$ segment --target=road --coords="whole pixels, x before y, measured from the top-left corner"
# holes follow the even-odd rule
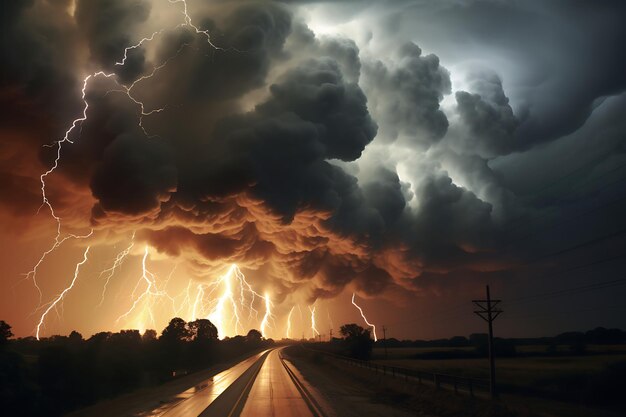
[[[263,361],[270,350],[266,350],[245,360],[234,366],[214,376],[203,383],[189,389],[177,396],[180,401],[174,406],[166,410],[158,409],[151,412],[149,416],[177,417],[198,416],[230,387],[257,363]],[[163,406],[167,407],[167,403]]]
[[[316,400],[299,380],[288,362],[282,359],[282,348],[276,348],[261,353],[212,378],[205,387],[199,390],[189,390],[189,396],[165,412],[152,414],[173,417],[209,416],[214,417],[268,417],[272,416],[281,417],[321,417],[322,414]]]
[[[319,415],[311,398],[307,398],[308,394],[290,369],[288,363],[282,363],[280,350],[276,349],[270,352],[256,379],[241,413],[241,417],[255,417],[259,416],[268,417],[272,416],[289,417],[315,417]]]

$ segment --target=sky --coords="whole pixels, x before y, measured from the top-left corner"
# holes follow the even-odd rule
[[[77,330],[84,335],[130,328],[161,330],[174,315],[187,320],[210,318],[224,338],[257,327],[269,338],[336,335],[342,323],[375,324],[378,337],[384,325],[388,337],[432,339],[486,331],[484,322],[473,314],[472,299],[483,298],[487,284],[504,311],[495,324],[495,334],[507,337],[538,336],[602,326],[626,328],[626,234],[626,91],[626,4],[621,1],[544,0],[252,1],[188,0],[34,0],[3,3],[0,99],[0,318],[12,325],[16,336],[48,336]]]

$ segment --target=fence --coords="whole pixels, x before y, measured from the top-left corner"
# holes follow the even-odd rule
[[[454,390],[455,393],[466,392],[473,398],[476,392],[480,392],[488,394],[490,391],[488,379],[469,378],[445,374],[427,372],[413,369],[390,366],[362,360],[355,359],[316,349],[309,349],[348,363],[354,366],[364,368],[376,373],[388,376],[409,382],[422,384],[424,383],[433,385],[437,389],[447,389]]]

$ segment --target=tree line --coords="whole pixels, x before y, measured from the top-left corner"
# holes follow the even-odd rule
[[[3,415],[38,416],[57,416],[142,387],[154,386],[173,379],[182,374],[208,368],[216,364],[230,361],[273,344],[273,340],[263,338],[258,330],[252,329],[245,335],[219,340],[217,328],[208,320],[203,319],[187,322],[180,318],[173,318],[158,337],[156,330],[147,330],[142,334],[137,330],[123,330],[119,332],[100,332],[86,339],[75,330],[68,336],[54,336],[37,341],[32,337],[10,340],[12,336],[11,326],[0,320],[0,400]]]

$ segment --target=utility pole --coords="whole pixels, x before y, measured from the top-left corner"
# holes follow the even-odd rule
[[[383,340],[385,356],[386,360],[388,357],[387,351],[386,334],[386,328],[383,324],[382,330],[383,328]]]
[[[333,331],[332,327],[329,331],[329,342],[332,342],[333,335]]]
[[[486,287],[486,300],[472,300],[472,302],[480,309],[473,312],[476,314],[488,323],[488,349],[490,368],[490,392],[492,398],[497,398],[495,367],[495,353],[493,341],[493,322],[503,311],[495,307],[502,301],[500,300],[492,300],[490,296],[490,290],[488,284]]]

